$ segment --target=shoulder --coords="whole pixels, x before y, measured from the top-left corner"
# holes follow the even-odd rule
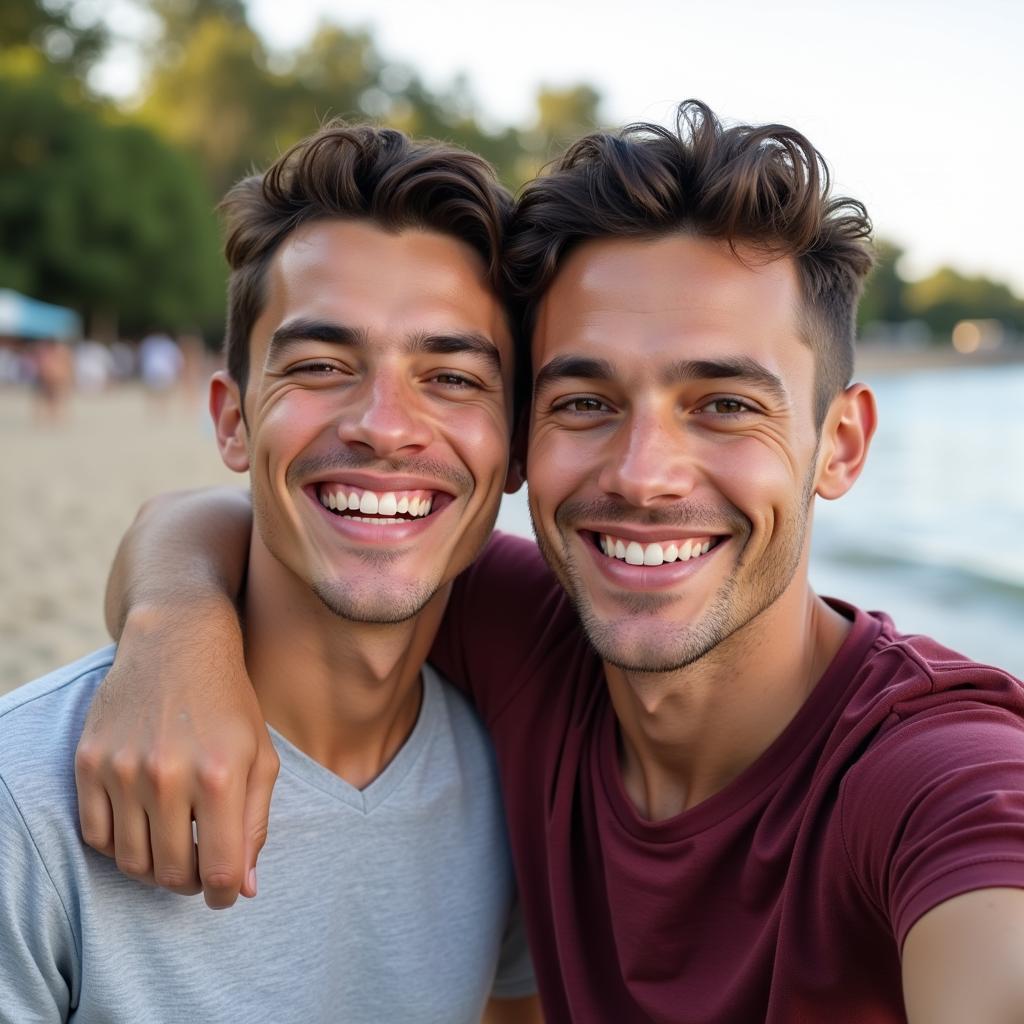
[[[61,807],[74,815],[74,752],[88,708],[96,689],[108,672],[116,649],[111,645],[10,692],[0,699],[0,778],[30,825],[32,817],[60,815]]]

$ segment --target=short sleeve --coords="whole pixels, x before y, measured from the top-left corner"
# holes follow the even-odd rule
[[[537,988],[520,906],[518,901],[511,912],[503,939],[492,992],[493,997],[501,999],[520,998],[536,994]]]
[[[0,777],[0,951],[0,1024],[50,1024],[67,1020],[72,1002],[73,966],[77,961],[71,926],[57,892],[13,797]]]
[[[1009,710],[963,701],[901,723],[865,753],[847,777],[841,798],[843,837],[851,867],[869,899],[889,919],[900,949],[911,927],[924,913],[960,894],[988,887],[1024,887],[1024,721]]]
[[[467,694],[485,722],[489,725],[508,703],[525,680],[523,669],[537,650],[548,648],[551,634],[564,634],[567,629],[575,630],[577,620],[569,602],[532,541],[510,535],[495,533],[475,563],[456,580],[446,613],[429,658],[439,671]]]

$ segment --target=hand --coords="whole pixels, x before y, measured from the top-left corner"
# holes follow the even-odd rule
[[[203,891],[208,906],[217,909],[232,906],[240,892],[249,898],[256,895],[255,863],[266,839],[270,801],[279,763],[245,668],[241,634],[234,606],[227,600],[210,608],[191,606],[178,615],[136,609],[126,622],[115,662],[94,698],[76,754],[75,766],[83,840],[97,851],[115,859],[121,872],[185,895]],[[193,841],[193,819],[199,844]]]

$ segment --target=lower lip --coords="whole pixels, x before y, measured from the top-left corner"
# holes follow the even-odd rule
[[[320,501],[315,488],[305,490],[306,494],[332,529],[347,539],[364,545],[385,546],[402,544],[417,539],[449,505],[446,505],[426,516],[398,523],[381,524],[363,519],[359,520],[335,513],[324,506]]]
[[[697,558],[667,563],[657,566],[632,565],[622,560],[606,556],[590,538],[594,534],[580,535],[581,539],[591,555],[598,569],[605,578],[623,589],[646,592],[670,589],[699,572],[728,543],[728,539],[723,539],[706,553]]]

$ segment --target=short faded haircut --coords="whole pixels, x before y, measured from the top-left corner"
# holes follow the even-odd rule
[[[820,428],[832,399],[849,384],[853,372],[856,307],[872,264],[871,223],[863,203],[831,193],[829,169],[819,151],[798,131],[780,124],[724,126],[707,104],[690,99],[679,106],[674,131],[649,123],[633,124],[616,133],[600,131],[581,138],[542,176],[523,188],[510,229],[505,262],[511,293],[516,297],[526,335],[533,330],[537,308],[567,255],[583,240],[603,238],[654,238],[679,231],[728,242],[732,248],[770,259],[791,257],[796,264],[802,300],[799,322],[802,337],[815,353],[815,421]]]

